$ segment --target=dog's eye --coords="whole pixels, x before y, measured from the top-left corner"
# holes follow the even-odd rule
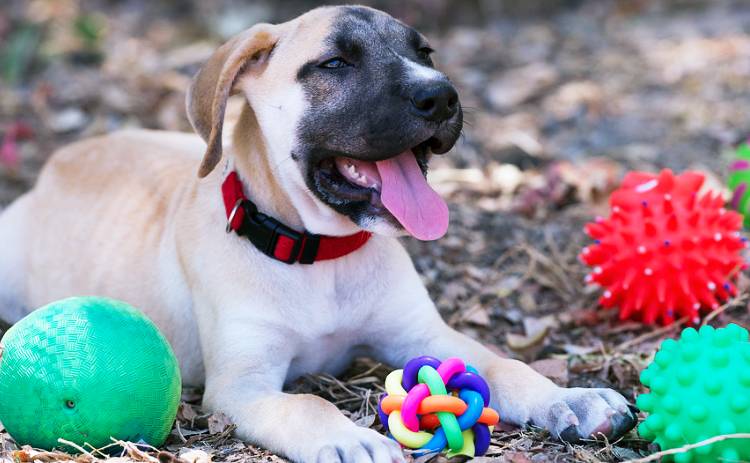
[[[341,57],[335,57],[325,61],[319,65],[319,67],[329,69],[334,69],[341,68],[351,65]]]
[[[430,55],[435,51],[432,48],[428,47],[422,47],[417,50],[417,54],[418,58],[422,60],[426,60],[430,59]]]

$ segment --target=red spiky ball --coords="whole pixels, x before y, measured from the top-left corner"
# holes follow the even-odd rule
[[[580,253],[581,261],[594,268],[585,281],[602,286],[605,290],[599,301],[604,308],[620,307],[620,320],[633,319],[649,324],[657,322],[667,324],[686,315],[691,322],[698,320],[701,314],[719,308],[719,302],[737,293],[734,284],[737,272],[746,266],[741,255],[746,239],[740,236],[742,217],[737,213],[723,209],[724,201],[719,193],[711,191],[699,194],[705,176],[697,172],[687,172],[677,176],[666,168],[658,175],[642,172],[628,173],[620,186],[610,197],[611,215],[586,225],[585,231],[595,242]]]

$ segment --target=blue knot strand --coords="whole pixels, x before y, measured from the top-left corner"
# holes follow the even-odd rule
[[[490,447],[490,428],[485,424],[481,423],[477,423],[477,421],[488,404],[482,396],[482,402],[475,405],[476,397],[476,391],[461,391],[458,396],[470,406],[458,420],[460,426],[462,417],[469,414],[473,403],[479,412],[470,429],[474,432],[474,456],[478,457],[484,455]],[[478,376],[479,372],[473,367],[467,366],[466,369]],[[479,377],[487,386],[487,382],[480,376]],[[469,393],[475,396],[469,398]],[[487,389],[489,392],[489,385]]]
[[[414,456],[422,456],[431,453],[435,453],[440,452],[446,448],[448,444],[446,435],[442,427],[436,428],[433,436],[425,445],[414,452]]]
[[[440,366],[442,362],[436,358],[429,356],[421,356],[410,360],[405,366],[403,370],[403,374],[402,385],[407,392],[419,383],[417,378],[419,370],[424,366],[430,366],[436,369]]]
[[[468,406],[467,410],[461,415],[457,419],[459,426],[462,431],[470,428],[475,424],[476,424],[482,413],[484,406],[484,401],[481,394],[472,390],[461,390],[459,396]]]
[[[461,415],[457,419],[459,426],[462,431],[474,427],[481,415],[484,407],[484,400],[481,394],[475,391],[466,389],[460,392],[459,396],[468,406],[466,411]],[[447,439],[444,431],[442,427],[438,427],[430,440],[413,455],[420,456],[441,451],[447,447]],[[488,447],[489,443],[488,437],[486,446]]]
[[[489,447],[490,441],[490,433],[489,428],[486,424],[478,423],[472,427],[475,437],[475,456],[479,456],[484,455],[487,451]]]
[[[383,426],[384,430],[387,432],[389,431],[388,422],[388,415],[386,415],[382,408],[382,403],[384,399],[389,395],[387,394],[383,394],[380,398],[378,402],[378,405],[377,410],[380,421]]]
[[[472,368],[473,372],[467,368],[467,371],[456,375],[451,378],[447,384],[448,389],[462,390],[467,389],[480,393],[484,401],[484,406],[489,406],[490,396],[490,390],[486,381]]]

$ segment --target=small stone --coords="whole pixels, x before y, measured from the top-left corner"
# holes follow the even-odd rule
[[[80,108],[70,107],[53,114],[48,123],[49,128],[53,131],[59,133],[66,133],[76,131],[81,129],[89,122],[89,117]]]

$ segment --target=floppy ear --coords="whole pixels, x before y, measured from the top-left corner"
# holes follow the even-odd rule
[[[202,178],[209,174],[222,159],[222,133],[226,104],[238,76],[244,73],[262,71],[273,48],[278,40],[278,26],[267,24],[258,24],[234,37],[217,49],[194,77],[187,94],[186,106],[189,120],[194,129],[207,143],[207,148],[197,175]]]

